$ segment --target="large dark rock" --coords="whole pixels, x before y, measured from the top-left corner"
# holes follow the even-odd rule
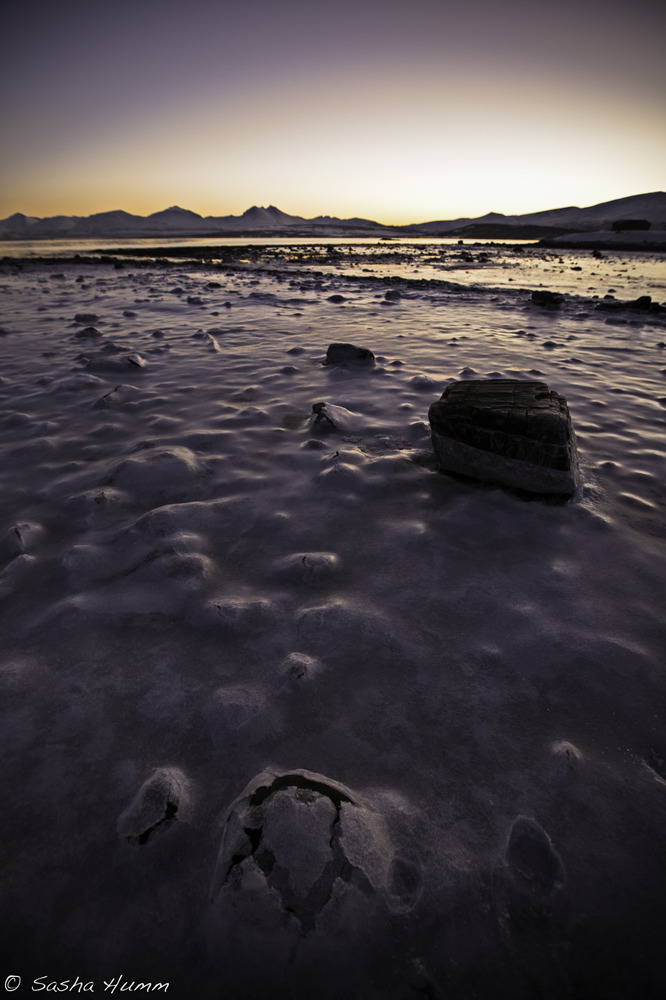
[[[342,364],[351,362],[354,363],[373,364],[375,359],[374,354],[368,349],[345,343],[333,343],[328,346],[326,357],[326,364]]]
[[[440,400],[433,403],[429,411],[433,447],[441,470],[465,475],[475,479],[539,494],[574,494],[577,482],[577,457],[574,432],[565,399],[542,382],[504,379],[458,381],[448,386]]]
[[[544,290],[533,290],[531,297],[531,301],[535,304],[548,309],[557,309],[561,307],[564,301],[564,296],[560,293]]]

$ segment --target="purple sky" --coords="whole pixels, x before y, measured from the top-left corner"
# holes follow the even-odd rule
[[[0,218],[19,210],[29,215],[86,214],[120,208],[144,215],[176,203],[205,215],[239,214],[252,204],[274,204],[294,215],[362,216],[395,223],[480,215],[491,210],[513,214],[573,204],[584,205],[666,187],[666,19],[661,1],[641,0],[623,6],[589,0],[562,0],[557,5],[479,0],[364,0],[213,3],[200,0],[116,0],[112,2],[35,0],[9,6],[3,16]]]

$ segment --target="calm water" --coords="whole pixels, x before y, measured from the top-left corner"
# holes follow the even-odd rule
[[[229,248],[240,248],[232,263],[250,270],[264,267],[298,273],[309,267],[326,274],[444,281],[467,287],[513,289],[542,288],[585,297],[613,296],[626,299],[648,294],[656,301],[666,301],[666,262],[663,255],[638,251],[605,251],[596,256],[589,250],[571,250],[539,247],[533,240],[464,240],[449,238],[345,238],[214,238],[178,239],[98,239],[84,240],[0,241],[0,255],[26,259],[49,256],[55,259],[118,249],[143,251],[147,249],[220,247],[220,262],[229,263]],[[213,265],[217,262],[214,252],[209,259]],[[173,259],[186,264],[187,258],[179,257]]]

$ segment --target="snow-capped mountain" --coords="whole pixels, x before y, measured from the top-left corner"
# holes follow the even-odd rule
[[[93,214],[87,217],[59,216],[41,219],[16,213],[0,222],[0,240],[89,237],[110,237],[213,236],[287,233],[291,235],[315,236],[338,235],[425,235],[510,236],[533,231],[541,235],[609,230],[613,224],[627,220],[641,220],[654,230],[666,230],[666,192],[654,192],[614,200],[585,208],[566,207],[519,215],[508,215],[492,212],[480,217],[433,221],[403,226],[388,226],[375,221],[361,218],[344,219],[323,215],[310,219],[288,214],[271,205],[267,207],[252,206],[239,216],[205,217],[184,208],[174,206],[144,217],[117,210]]]

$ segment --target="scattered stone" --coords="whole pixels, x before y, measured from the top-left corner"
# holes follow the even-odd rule
[[[531,297],[531,301],[535,304],[548,309],[556,309],[561,307],[564,301],[564,297],[561,293],[557,293],[546,290],[533,290]]]
[[[117,831],[119,836],[134,844],[145,845],[153,834],[158,831],[162,832],[172,825],[176,818],[182,819],[188,814],[190,806],[188,780],[180,769],[166,767],[156,769],[151,776],[141,787],[128,807],[120,816],[117,823]]]
[[[402,297],[402,292],[398,289],[390,289],[385,292],[384,298],[386,301],[390,301],[394,302],[400,300]]]
[[[538,494],[573,495],[577,484],[577,455],[573,428],[565,399],[542,382],[505,379],[454,381],[430,408],[429,415],[433,447],[441,471],[452,472],[490,483]]]
[[[98,315],[94,313],[77,313],[74,318],[74,322],[78,324],[88,325],[96,323],[99,319]]]
[[[629,310],[646,313],[659,313],[664,311],[664,307],[658,303],[653,301],[650,295],[643,295],[634,300],[618,300],[609,294],[604,296],[604,299],[597,304],[596,308],[600,310],[611,311],[616,311]]]
[[[325,402],[314,403],[310,420],[310,430],[315,430],[321,432],[337,431],[351,433],[359,430],[362,422],[362,418],[344,407]]]
[[[630,307],[638,311],[652,311],[652,299],[650,295],[642,295],[629,303]]]
[[[333,343],[328,346],[325,364],[337,364],[354,363],[373,364],[375,359],[374,355],[371,350],[346,343]]]
[[[340,294],[333,294],[327,298],[327,301],[332,302],[337,304],[342,303],[346,301],[346,297]]]
[[[86,369],[92,372],[107,373],[111,374],[118,373],[124,373],[146,368],[147,362],[138,352],[120,357],[98,356],[89,360],[86,365]]]

